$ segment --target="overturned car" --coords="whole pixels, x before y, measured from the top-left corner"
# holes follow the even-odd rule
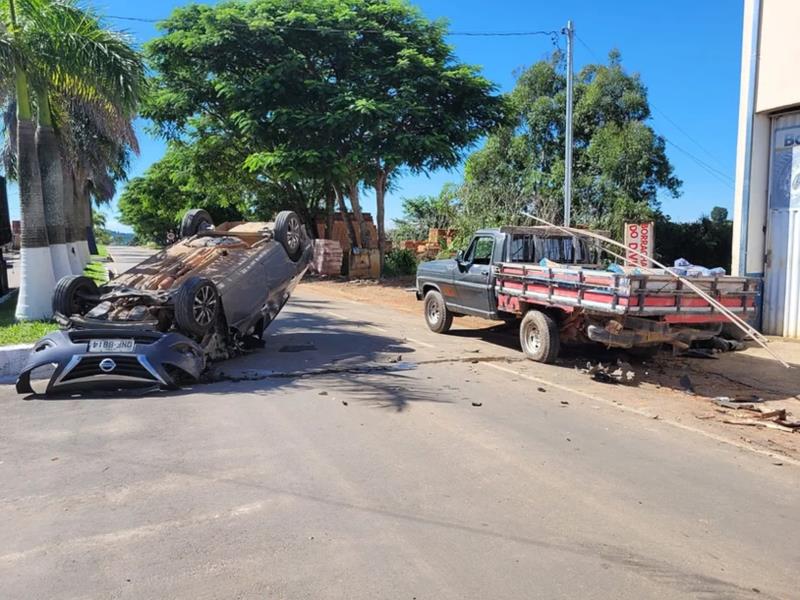
[[[197,380],[209,361],[222,360],[237,355],[260,340],[272,320],[277,316],[306,270],[312,254],[312,245],[298,216],[292,211],[281,211],[274,222],[229,222],[215,227],[207,211],[198,208],[187,212],[181,224],[181,240],[99,287],[86,276],[68,276],[59,281],[53,294],[53,308],[62,329],[38,340],[16,383],[18,393],[58,393],[134,387],[176,388],[183,380]],[[33,387],[34,380],[45,385]]]

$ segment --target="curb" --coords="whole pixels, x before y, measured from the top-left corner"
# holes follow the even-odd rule
[[[33,347],[33,344],[20,344],[16,345],[0,346],[0,383],[15,383],[17,377],[24,366]],[[18,290],[14,289],[9,292],[0,298],[0,305],[16,297]]]
[[[24,366],[33,347],[33,344],[20,344],[16,345],[4,346],[0,347],[0,383],[14,383],[17,377]]]

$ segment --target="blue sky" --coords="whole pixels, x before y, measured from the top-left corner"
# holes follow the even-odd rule
[[[664,198],[663,210],[677,220],[693,220],[716,205],[732,209],[741,40],[742,2],[734,0],[672,0],[668,2],[651,2],[640,0],[511,0],[492,2],[473,0],[417,0],[417,4],[428,17],[449,19],[452,31],[501,31],[559,30],[572,18],[576,29],[575,68],[604,59],[611,48],[620,49],[625,69],[639,73],[648,88],[653,111],[652,126],[669,140],[667,151],[677,175],[684,181],[682,196],[678,199]],[[514,87],[514,72],[544,57],[554,47],[547,37],[490,38],[454,36],[449,39],[459,60],[482,66],[484,74],[506,92]],[[402,177],[387,198],[387,217],[399,217],[401,198],[424,194],[436,194],[445,182],[461,180],[459,170]],[[175,7],[187,2],[166,0],[100,0],[91,2],[102,14],[149,19],[164,17]],[[164,143],[149,136],[139,122],[141,155],[134,159],[131,177],[141,173],[164,153]],[[110,23],[128,30],[140,44],[157,35],[154,24],[109,19]],[[110,227],[129,230],[117,223],[113,207],[107,210]],[[15,190],[11,190],[12,218],[19,218]],[[375,208],[371,195],[364,198],[368,210]]]

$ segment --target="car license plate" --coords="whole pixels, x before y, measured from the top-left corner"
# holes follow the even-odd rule
[[[135,341],[132,339],[91,339],[89,343],[89,353],[121,353],[132,352],[134,349]]]

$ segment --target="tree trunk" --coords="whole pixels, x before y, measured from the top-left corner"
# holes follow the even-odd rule
[[[384,199],[385,200],[386,185],[388,180],[388,170],[379,169],[377,174],[375,186],[376,194],[376,214],[378,237],[378,242],[380,262],[380,272],[382,277],[385,258],[385,207]]]
[[[326,213],[326,224],[325,239],[331,240],[332,238],[334,223],[335,202],[336,196],[335,191],[332,186],[326,193],[325,201]]]
[[[17,163],[21,217],[21,244],[20,259],[21,269],[20,288],[16,312],[17,319],[22,320],[49,319],[52,315],[52,294],[56,282],[49,247],[46,227],[41,178],[36,150],[35,127],[32,119],[18,118],[17,145]]]
[[[61,163],[65,221],[65,235],[69,261],[72,273],[77,275],[83,273],[83,266],[81,262],[77,240],[76,221],[77,223],[75,196],[75,189],[73,176],[71,170],[62,156]]]
[[[350,198],[353,211],[358,227],[358,233],[361,235],[357,239],[359,247],[368,248],[369,244],[369,238],[366,226],[361,209],[359,195],[359,185],[357,181],[348,185],[348,194]]]
[[[89,255],[95,255],[99,254],[94,230],[93,211],[93,206],[87,185],[86,190],[86,196],[84,204],[86,210],[85,217],[87,225],[87,244]],[[89,261],[92,259],[89,256]]]
[[[0,245],[5,245],[11,243],[13,240],[13,236],[10,219],[6,181],[6,177],[0,176]]]
[[[73,183],[75,208],[74,213],[75,217],[76,247],[80,264],[82,269],[90,260],[90,254],[87,241],[88,225],[87,221],[89,193],[88,186],[85,175],[82,172],[73,170],[72,175]]]
[[[56,281],[72,273],[66,243],[63,183],[60,150],[51,119],[46,92],[39,92],[38,97],[39,124],[36,133],[36,146],[41,177],[45,222]]]
[[[16,311],[17,319],[26,320],[49,319],[52,315],[52,293],[56,283],[51,261],[45,222],[41,177],[36,149],[35,130],[32,115],[27,77],[23,71],[16,69],[17,120],[17,174],[19,187],[21,219],[20,286]]]
[[[334,189],[338,202],[341,215],[348,234],[351,249],[356,247],[356,233],[352,221],[350,220],[346,205],[344,200],[344,196],[337,186]]]

